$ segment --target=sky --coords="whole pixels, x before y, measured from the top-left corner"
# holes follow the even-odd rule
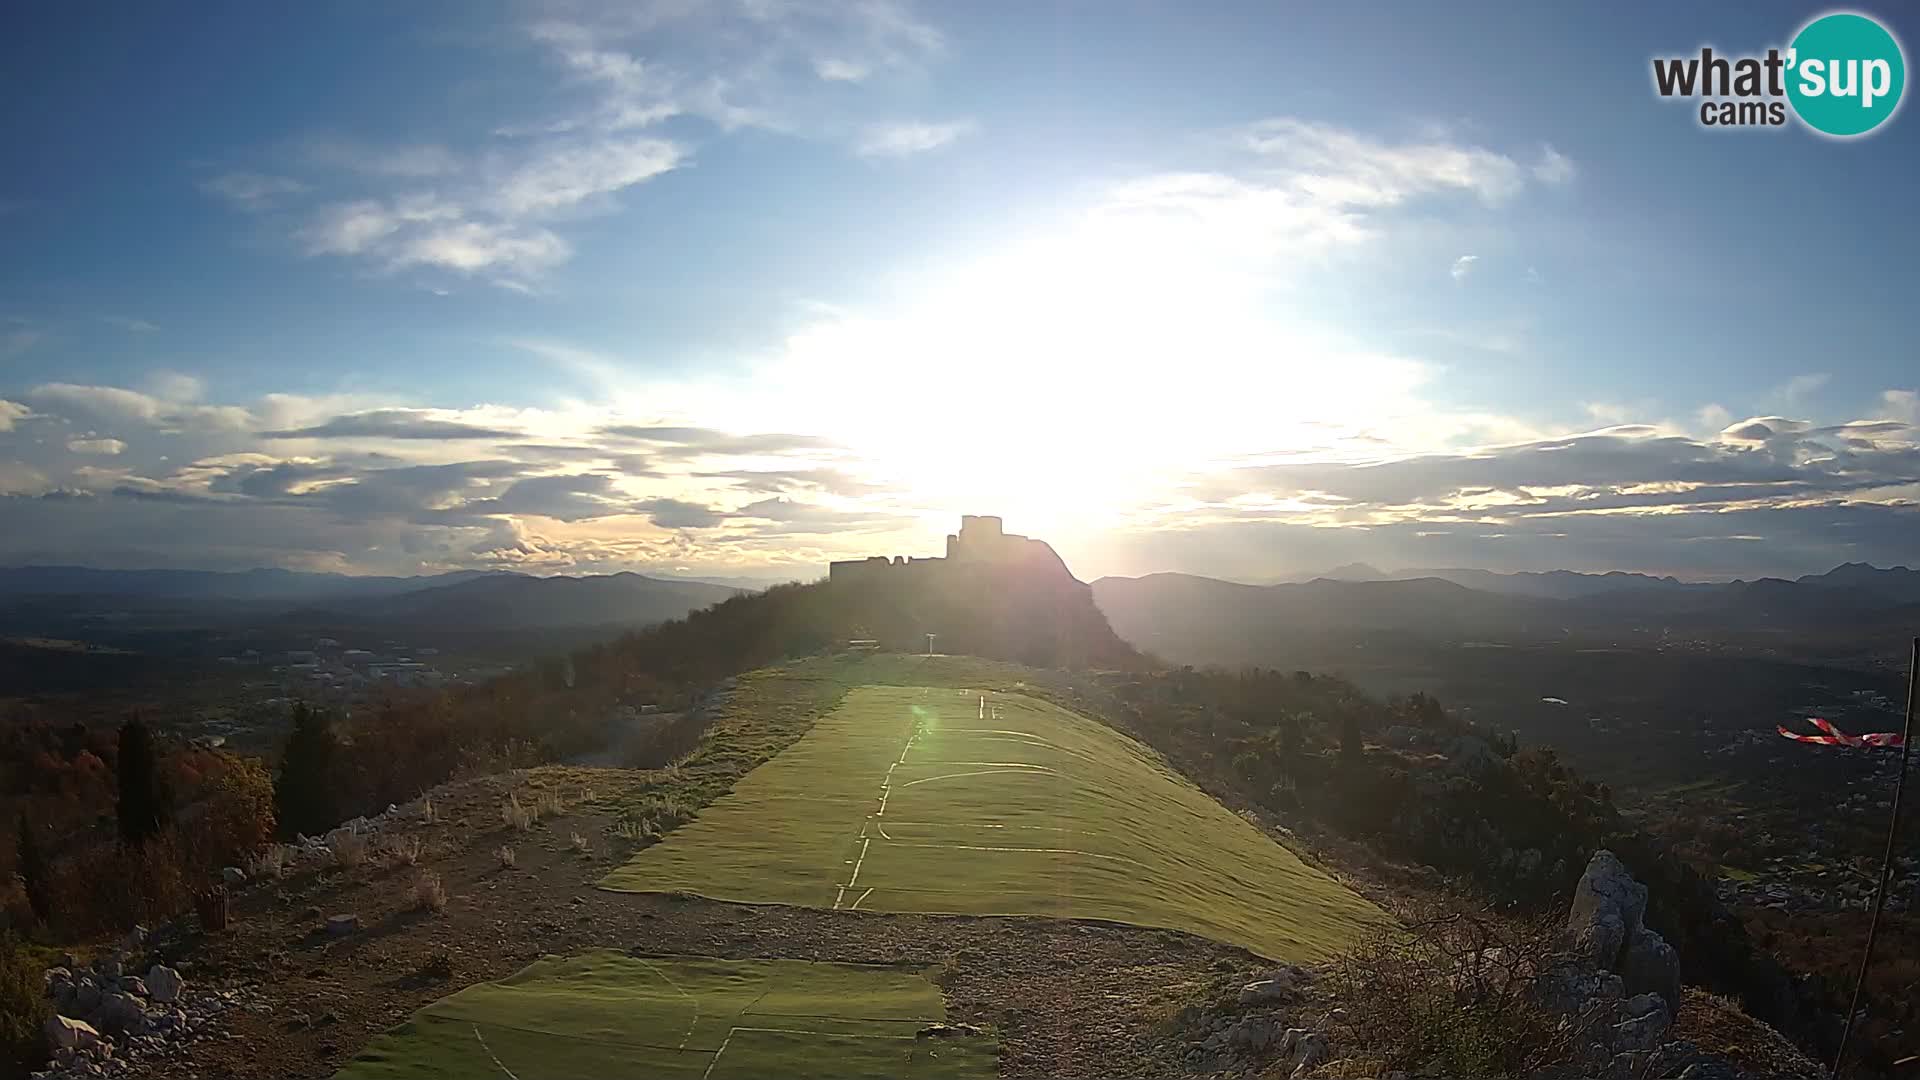
[[[1868,137],[1834,141],[1801,126],[1714,131],[1652,89],[1651,57],[1782,47],[1821,7],[1794,5],[1253,4],[680,0],[608,3],[420,2],[29,7],[12,13],[0,52],[0,447],[0,563],[422,574],[464,568],[813,578],[835,557],[935,553],[961,513],[991,513],[1054,544],[1081,578],[1171,570],[1260,581],[1336,566],[1621,569],[1704,578],[1810,574],[1846,561],[1920,564],[1920,215],[1912,212],[1920,123],[1908,108]],[[1920,16],[1893,5],[1865,10],[1920,41]]]

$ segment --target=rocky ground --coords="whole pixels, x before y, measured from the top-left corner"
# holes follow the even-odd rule
[[[646,953],[924,964],[947,995],[951,1020],[987,1027],[1000,1040],[1002,1077],[1390,1077],[1355,1008],[1319,970],[1264,964],[1247,952],[1178,932],[1031,918],[922,916],[717,903],[683,895],[614,894],[594,888],[597,879],[645,839],[620,827],[611,809],[646,780],[631,770],[551,767],[446,785],[426,801],[392,811],[350,833],[294,847],[233,881],[228,929],[204,932],[193,919],[114,943],[48,972],[48,992],[69,1020],[56,1021],[63,1050],[49,1077],[327,1077],[377,1033],[463,985],[506,976],[540,955],[607,946]],[[1621,1080],[1817,1076],[1785,1042],[1726,1002],[1678,989],[1676,958],[1641,922],[1647,895],[1617,864],[1597,859],[1567,920],[1579,963],[1541,978],[1569,1023],[1580,1023],[1587,1044],[1553,1077]]]

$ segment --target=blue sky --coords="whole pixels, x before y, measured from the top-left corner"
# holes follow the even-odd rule
[[[1799,128],[1713,132],[1651,90],[1650,57],[1782,46],[1819,7],[1464,5],[705,3],[220,5],[98,13],[42,5],[0,44],[10,164],[0,186],[0,496],[11,520],[0,561],[416,572],[468,565],[806,575],[834,556],[931,549],[959,512],[1004,512],[1011,527],[1053,539],[1081,574],[1177,569],[1257,580],[1363,558],[1383,565],[1654,570],[1699,577],[1813,572],[1843,560],[1920,561],[1916,433],[1916,130],[1904,112],[1871,137],[1838,143]]]

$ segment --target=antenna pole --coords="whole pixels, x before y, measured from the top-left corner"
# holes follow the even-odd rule
[[[1920,637],[1913,639],[1909,673],[1909,683],[1899,769],[1892,803],[1890,824],[1866,940],[1857,979],[1831,1075],[1837,1080],[1843,1067],[1852,1032],[1861,1007],[1861,1001],[1877,938],[1877,931],[1892,870],[1903,806],[1903,794],[1914,738],[1914,719],[1916,711],[1916,687],[1920,685]]]

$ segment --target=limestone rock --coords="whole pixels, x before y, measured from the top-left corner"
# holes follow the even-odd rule
[[[1656,931],[1642,929],[1638,934],[1629,936],[1617,970],[1629,994],[1659,994],[1669,1010],[1678,1009],[1682,983],[1678,954]]]
[[[149,970],[145,981],[152,1000],[159,1003],[172,1003],[178,1000],[180,994],[186,982],[176,969],[162,965],[156,965]]]
[[[1566,926],[1586,958],[1598,968],[1614,971],[1622,949],[1633,934],[1643,931],[1648,892],[1644,885],[1636,881],[1613,853],[1603,849],[1594,854],[1575,889]]]
[[[100,1044],[102,1034],[88,1022],[60,1015],[55,1015],[48,1018],[44,1026],[46,1041],[52,1049],[71,1051],[88,1049]]]

